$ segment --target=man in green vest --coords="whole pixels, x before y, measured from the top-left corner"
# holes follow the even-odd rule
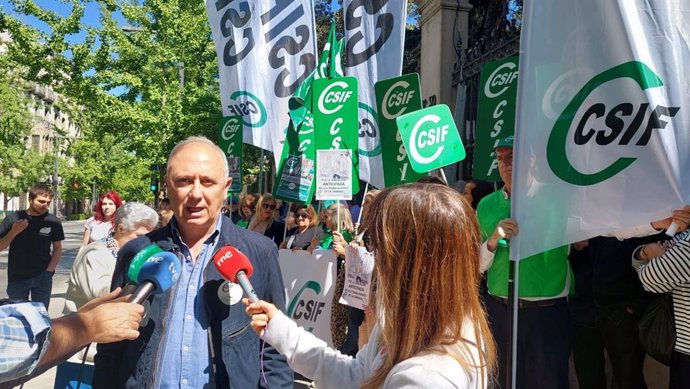
[[[568,389],[568,359],[571,351],[567,297],[571,288],[572,278],[567,259],[568,249],[567,245],[522,259],[519,263],[519,303],[517,345],[517,388],[527,389],[535,388]],[[486,303],[491,321],[492,331],[499,348],[499,375],[498,384],[505,389],[507,368],[510,327],[509,322],[510,311],[508,305],[509,248],[505,242],[518,232],[517,222],[510,218],[510,199],[512,186],[513,136],[500,140],[495,148],[499,174],[505,184],[504,188],[490,194],[477,205],[477,216],[484,241],[481,251],[481,270],[487,272],[488,295]],[[545,231],[550,227],[544,226]]]

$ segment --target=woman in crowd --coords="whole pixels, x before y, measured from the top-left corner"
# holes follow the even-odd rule
[[[480,234],[474,212],[455,190],[437,185],[411,184],[385,190],[373,201],[364,221],[370,235],[370,249],[375,252],[379,286],[376,297],[378,323],[368,344],[353,358],[328,348],[325,343],[298,326],[273,305],[262,301],[250,304],[246,310],[252,317],[252,326],[262,338],[283,353],[294,370],[314,379],[317,387],[398,388],[486,388],[495,363],[495,347],[478,293]]]
[[[232,221],[238,226],[243,228],[247,228],[250,222],[256,211],[258,201],[261,196],[257,193],[249,193],[241,198],[239,207],[238,212],[239,219]]]
[[[343,291],[345,280],[345,270],[344,266],[345,254],[345,247],[354,237],[354,228],[348,207],[341,203],[337,202],[328,206],[322,213],[321,219],[326,229],[326,233],[323,239],[314,238],[308,250],[312,251],[318,247],[325,249],[333,249],[337,255],[337,272],[331,309],[331,318],[330,322],[332,343],[335,348],[349,355],[357,353],[358,332],[348,332],[349,313],[348,306],[338,303]]]
[[[110,290],[111,280],[115,265],[119,248],[136,237],[147,233],[157,227],[159,218],[157,213],[151,208],[141,203],[129,202],[120,207],[115,214],[114,219],[115,229],[105,239],[93,242],[85,247],[77,256],[73,264],[68,287],[65,305],[65,313],[75,312],[84,304],[92,299],[107,294]]]
[[[249,224],[248,229],[261,234],[273,240],[278,247],[282,243],[284,231],[284,224],[275,219],[276,201],[271,194],[266,193],[257,201],[256,211]]]
[[[494,186],[490,182],[472,179],[465,184],[463,194],[467,201],[471,204],[472,208],[476,210],[477,206],[481,200],[489,194],[495,191]]]
[[[673,300],[673,308],[676,332],[676,341],[671,363],[669,389],[686,389],[690,387],[690,335],[690,230],[686,230],[676,235],[673,240],[663,243],[653,243],[638,247],[633,253],[633,266],[637,270],[642,284],[646,290],[656,293],[662,293],[671,292]]]
[[[117,192],[112,191],[104,194],[100,197],[95,207],[94,215],[86,221],[82,244],[80,250],[90,243],[103,239],[110,235],[113,229],[113,218],[116,211],[123,203]]]
[[[294,212],[294,216],[297,226],[287,231],[288,240],[281,243],[280,248],[286,248],[296,250],[306,250],[310,245],[313,240],[319,240],[323,239],[324,233],[322,229],[317,226],[318,222],[318,218],[315,209],[310,205],[299,205]]]

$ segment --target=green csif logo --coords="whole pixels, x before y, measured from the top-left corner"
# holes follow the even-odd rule
[[[547,159],[549,166],[555,175],[564,181],[574,185],[587,186],[602,182],[616,175],[631,165],[637,158],[621,157],[607,167],[595,173],[581,173],[569,161],[566,150],[569,134],[576,114],[582,107],[588,96],[600,86],[611,81],[623,78],[629,78],[636,82],[642,90],[664,86],[662,81],[644,62],[632,61],[614,67],[597,75],[585,84],[568,104],[553,126],[547,145]],[[673,107],[657,106],[653,108],[645,124],[644,120],[650,107],[650,103],[643,103],[636,107],[634,103],[626,102],[610,108],[603,103],[594,103],[586,109],[573,134],[574,143],[581,146],[593,141],[602,146],[606,146],[618,139],[618,145],[628,146],[640,129],[643,131],[634,145],[639,146],[647,146],[653,131],[664,129],[668,122],[661,119],[662,116],[674,117],[681,108]],[[596,129],[587,126],[589,119],[603,118],[606,128]],[[632,119],[626,127],[622,117],[631,117]]]
[[[321,113],[328,115],[334,114],[342,109],[353,94],[353,92],[345,81],[335,81],[325,88],[319,97],[318,102],[318,108]]]
[[[311,280],[306,282],[300,290],[296,294],[290,303],[287,312],[288,316],[296,320],[302,319],[316,323],[315,322],[324,310],[325,302],[312,299],[302,299],[301,297],[303,292],[308,289],[312,290],[317,297],[321,292],[321,286],[317,281]],[[310,332],[313,331],[314,327],[306,329]]]
[[[383,97],[381,106],[382,114],[387,120],[393,120],[405,113],[411,100],[416,97],[415,94],[415,90],[410,88],[411,84],[405,80],[399,80],[389,87]]]
[[[244,125],[254,128],[261,128],[267,121],[267,112],[265,106],[257,96],[247,91],[236,91],[229,96],[233,103],[228,105],[228,109],[230,110],[230,116],[242,116]],[[248,119],[257,117],[259,118],[252,121]]]
[[[238,118],[232,117],[224,124],[221,130],[221,137],[225,140],[229,140],[235,135],[237,131],[241,130],[242,124]]]

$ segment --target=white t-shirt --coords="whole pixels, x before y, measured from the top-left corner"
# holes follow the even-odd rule
[[[89,243],[101,240],[105,238],[112,232],[113,226],[112,222],[108,221],[96,221],[93,216],[86,221],[85,225],[85,229],[90,230],[90,234]]]

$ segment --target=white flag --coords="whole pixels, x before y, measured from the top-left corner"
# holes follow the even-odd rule
[[[345,35],[346,76],[357,77],[359,87],[359,119],[360,123],[359,144],[359,178],[379,188],[384,188],[384,180],[381,156],[381,143],[378,130],[374,84],[379,81],[401,75],[407,8],[407,0],[345,0],[343,4]]]
[[[521,48],[513,174],[512,215],[519,223],[519,233],[511,243],[511,258],[523,258],[542,251],[627,227],[632,227],[670,216],[671,211],[690,201],[690,98],[687,71],[690,67],[690,29],[686,19],[690,12],[690,2],[683,0],[637,0],[615,1],[583,0],[554,0],[525,2]]]
[[[288,99],[315,67],[316,39],[314,25],[314,13],[312,2],[307,0],[280,1],[264,0],[249,1],[225,0],[206,0],[206,6],[218,57],[221,99],[223,116],[242,116],[244,124],[244,143],[248,143],[273,152],[276,158],[280,158],[282,149],[281,142],[289,122],[288,109]]]

